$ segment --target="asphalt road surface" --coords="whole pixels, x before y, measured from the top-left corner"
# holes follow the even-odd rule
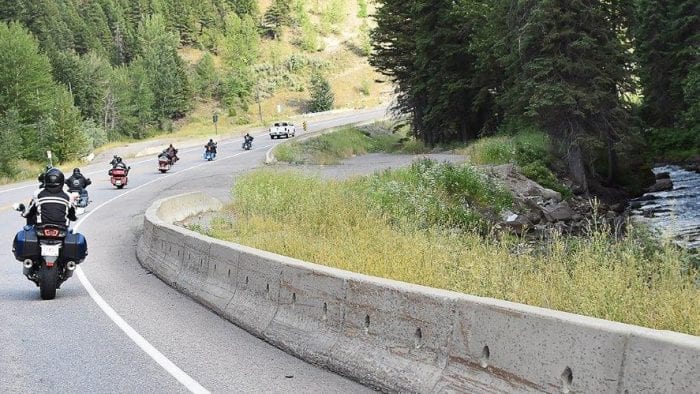
[[[140,265],[135,256],[135,245],[142,229],[144,211],[157,199],[201,189],[222,200],[228,200],[231,186],[239,175],[263,165],[266,150],[282,140],[272,140],[265,134],[258,134],[250,151],[241,150],[241,138],[220,141],[218,158],[212,162],[202,160],[202,150],[199,146],[179,151],[180,161],[166,174],[158,173],[156,156],[126,160],[132,167],[127,188],[118,191],[109,183],[107,159],[81,168],[94,183],[88,188],[91,203],[75,225],[88,239],[89,256],[73,277],[63,284],[53,301],[41,301],[37,287],[23,276],[21,263],[14,260],[11,250],[12,238],[25,222],[10,206],[15,202],[28,202],[38,183],[28,182],[0,187],[0,239],[4,240],[0,249],[0,393],[89,392],[318,392],[366,392],[371,390],[348,379],[306,363],[252,336],[166,285]],[[309,131],[384,117],[384,109],[341,114],[332,119],[309,121]]]

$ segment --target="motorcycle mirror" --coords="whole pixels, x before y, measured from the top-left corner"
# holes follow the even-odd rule
[[[22,212],[26,209],[25,208],[24,204],[20,203],[14,203],[12,206],[14,210],[21,212]]]

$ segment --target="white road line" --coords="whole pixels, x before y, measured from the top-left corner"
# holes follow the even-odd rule
[[[112,321],[133,341],[147,354],[165,370],[193,393],[208,393],[210,392],[172,362],[152,345],[127,323],[96,291],[80,267],[76,269],[79,280],[93,300]],[[130,193],[138,190],[151,184],[205,165],[209,165],[211,162],[205,162],[182,170],[162,176],[134,188],[131,188],[124,192],[110,199],[88,212],[73,228],[76,233],[81,224],[96,211],[110,203]],[[218,159],[219,160],[225,160],[239,156],[247,152],[241,152]],[[259,150],[269,148],[270,144],[254,150]]]

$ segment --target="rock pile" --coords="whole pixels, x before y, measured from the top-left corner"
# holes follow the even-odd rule
[[[482,168],[485,174],[497,179],[501,184],[512,192],[515,201],[512,210],[503,212],[497,226],[506,229],[520,235],[534,235],[539,236],[555,230],[562,233],[573,234],[581,234],[589,229],[595,215],[597,223],[606,223],[614,229],[620,229],[624,222],[625,204],[616,204],[612,206],[576,196],[563,201],[561,194],[555,191],[544,187],[522,175],[514,165],[510,164],[495,166],[486,166]]]

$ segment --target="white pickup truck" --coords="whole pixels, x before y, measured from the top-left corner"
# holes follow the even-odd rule
[[[295,136],[296,130],[294,124],[286,122],[276,122],[269,128],[269,132],[271,139],[280,138],[283,136],[286,138],[293,137]]]

